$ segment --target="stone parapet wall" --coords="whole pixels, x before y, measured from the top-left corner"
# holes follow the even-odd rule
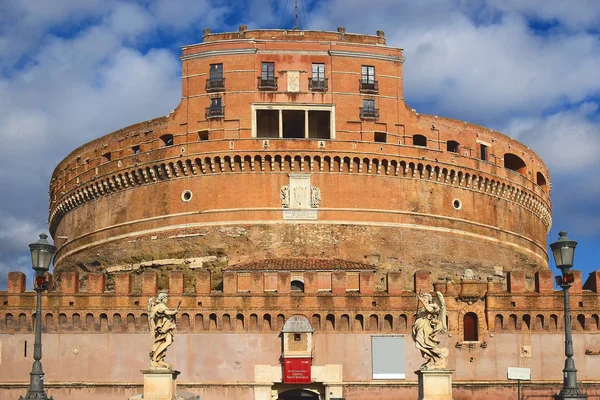
[[[482,343],[489,334],[522,332],[559,333],[563,330],[562,291],[548,290],[551,273],[536,273],[536,291],[524,290],[524,275],[509,272],[508,286],[504,288],[502,282],[462,279],[458,282],[443,280],[431,282],[431,274],[424,270],[414,275],[412,291],[403,290],[405,277],[400,273],[388,273],[386,291],[373,291],[373,271],[361,271],[358,276],[361,283],[357,289],[347,287],[347,272],[328,272],[330,280],[329,290],[320,288],[316,275],[328,273],[312,271],[277,272],[278,291],[264,291],[265,272],[225,272],[222,291],[210,291],[210,272],[197,270],[194,287],[184,287],[182,271],[170,271],[169,276],[171,305],[181,300],[181,313],[177,323],[181,332],[240,331],[259,332],[280,331],[289,316],[300,313],[308,317],[316,331],[337,333],[376,332],[409,334],[416,305],[416,293],[434,290],[443,292],[448,307],[449,329],[462,342],[463,317],[467,312],[476,314],[479,322],[478,331]],[[78,286],[79,278],[77,272],[64,272],[60,289],[43,296],[43,329],[48,332],[70,333],[93,332],[133,333],[148,330],[147,299],[157,294],[156,274],[153,270],[142,273],[142,288],[133,291],[131,273],[121,272],[114,274],[114,290],[98,292],[98,288],[106,281],[104,274],[88,274],[88,292],[81,291]],[[0,293],[4,307],[0,313],[0,333],[32,332],[36,293],[25,291],[23,274],[16,272],[9,275],[9,291]],[[573,271],[576,279],[571,291],[574,332],[579,333],[600,331],[600,298],[594,287],[600,279],[600,271],[593,272],[583,286],[580,271]],[[304,277],[304,292],[289,291],[290,276]],[[251,274],[250,286],[239,287],[240,279]]]

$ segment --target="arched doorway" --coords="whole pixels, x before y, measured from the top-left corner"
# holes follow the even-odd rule
[[[277,400],[319,400],[320,398],[319,394],[312,391],[301,389],[293,389],[280,393]]]

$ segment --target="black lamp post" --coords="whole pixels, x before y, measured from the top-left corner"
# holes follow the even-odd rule
[[[47,285],[45,273],[49,271],[49,266],[56,248],[48,243],[46,234],[42,233],[38,242],[29,245],[32,258],[32,266],[35,272],[35,278],[34,289],[36,292],[36,315],[35,326],[34,361],[30,377],[30,385],[28,393],[25,397],[21,396],[19,400],[53,400],[53,398],[47,396],[44,390],[43,385],[44,374],[41,362],[42,354],[41,331],[42,314],[41,305],[41,296],[43,291],[47,289]]]
[[[574,253],[577,243],[569,239],[566,232],[560,231],[558,240],[550,245],[557,268],[561,270],[562,276],[557,277],[557,281],[563,290],[564,296],[564,316],[565,338],[565,354],[566,358],[563,372],[564,382],[560,393],[553,396],[557,400],[582,399],[588,399],[587,395],[580,392],[577,386],[577,371],[575,367],[571,325],[570,313],[569,290],[574,280],[573,275],[568,272],[573,265]]]

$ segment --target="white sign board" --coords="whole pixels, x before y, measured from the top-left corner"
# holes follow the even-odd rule
[[[531,372],[530,368],[508,367],[507,375],[507,379],[512,380],[524,380],[528,381],[531,380]]]

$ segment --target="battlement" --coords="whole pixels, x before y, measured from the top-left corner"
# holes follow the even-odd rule
[[[259,271],[227,270],[223,271],[222,290],[211,290],[211,271],[197,269],[192,287],[186,283],[182,271],[168,271],[168,289],[171,305],[181,301],[181,313],[177,323],[181,332],[218,330],[227,331],[243,330],[274,331],[281,329],[285,320],[300,310],[311,320],[315,329],[345,332],[357,331],[408,332],[415,310],[415,294],[421,292],[440,291],[446,299],[450,331],[462,335],[462,320],[467,313],[477,315],[480,334],[521,331],[558,332],[562,325],[562,291],[553,289],[551,271],[541,271],[535,274],[535,291],[526,290],[524,273],[509,272],[506,280],[491,277],[484,281],[466,276],[456,282],[448,278],[432,281],[430,271],[419,271],[409,278],[401,272],[389,272],[383,278],[387,284],[384,290],[376,290],[375,281],[381,278],[372,270],[348,271]],[[141,273],[141,289],[132,290],[133,273],[118,272],[109,277],[114,283],[111,289],[106,288],[109,276],[103,273],[92,273],[87,276],[87,291],[80,289],[78,272],[63,272],[59,288],[55,287],[43,297],[43,327],[46,332],[135,332],[147,330],[146,300],[158,293],[158,273],[150,270]],[[0,292],[0,300],[4,306],[0,314],[0,332],[31,332],[34,325],[35,293],[27,290],[25,275],[20,272],[10,272],[7,292]],[[583,285],[580,271],[574,271],[575,281],[571,289],[571,297],[575,332],[600,330],[598,289],[600,281],[600,270],[592,273]],[[406,279],[412,279],[412,290],[404,290]]]

